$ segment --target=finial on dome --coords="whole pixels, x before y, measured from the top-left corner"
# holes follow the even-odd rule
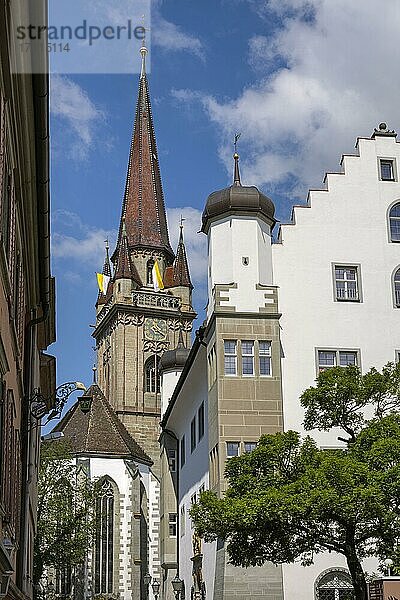
[[[95,363],[92,368],[93,374],[93,383],[96,384],[97,376],[96,378],[97,368]]]
[[[146,63],[145,65],[146,57],[147,53],[148,55],[148,50],[146,46],[146,32],[145,21],[145,17],[143,14],[143,24],[144,36],[142,40],[142,44],[140,49],[141,57],[142,57],[141,72],[140,77],[143,78],[146,74]]]
[[[239,165],[239,155],[237,152],[237,143],[241,135],[241,133],[236,133],[234,139],[234,156],[233,154],[234,162],[234,185],[239,186],[241,186],[240,174]]]

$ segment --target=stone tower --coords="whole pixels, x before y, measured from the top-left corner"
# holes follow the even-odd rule
[[[195,313],[192,307],[192,288],[183,237],[182,227],[176,257],[170,245],[162,187],[145,64],[147,50],[143,45],[141,49],[142,63],[137,104],[117,244],[110,261],[107,250],[103,273],[111,278],[105,294],[100,293],[96,304],[97,318],[93,335],[96,340],[98,371],[98,384],[128,431],[153,460],[156,473],[158,473],[159,456],[160,386],[158,363],[163,352],[176,347],[181,331],[186,346],[190,346],[190,334]],[[157,292],[153,283],[153,265],[158,264],[164,287]]]

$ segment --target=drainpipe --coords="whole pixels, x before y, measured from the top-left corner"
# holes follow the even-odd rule
[[[17,580],[20,588],[25,595],[30,595],[28,576],[29,507],[30,488],[35,470],[35,458],[32,454],[32,434],[29,398],[35,386],[33,375],[35,367],[35,359],[37,332],[37,326],[47,320],[50,312],[51,276],[50,265],[50,209],[49,186],[49,117],[48,113],[49,83],[48,74],[32,74],[35,139],[37,214],[38,230],[38,251],[39,289],[41,316],[32,318],[27,324],[25,330],[24,369],[24,393],[25,397],[22,403],[22,418],[21,427],[22,449],[21,529],[20,540],[20,551],[18,555],[17,574]],[[36,435],[38,440],[38,429],[35,428]],[[37,315],[37,308],[33,312]]]

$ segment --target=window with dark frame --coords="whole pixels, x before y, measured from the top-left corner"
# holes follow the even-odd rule
[[[180,443],[180,463],[181,469],[185,464],[186,459],[185,452],[186,448],[185,447],[185,436],[182,436]]]
[[[175,471],[176,473],[176,454],[177,454],[175,449],[168,449],[167,451],[169,467],[170,471],[174,473]]]
[[[177,536],[177,514],[175,513],[169,513],[169,537],[174,538],[178,537]]]
[[[203,401],[198,410],[198,439],[199,441],[203,438],[205,429],[204,405]]]
[[[160,393],[160,387],[161,381],[159,367],[159,358],[155,355],[148,358],[145,364],[145,391],[149,393]]]
[[[109,480],[105,479],[101,484],[99,495],[96,501],[96,520],[97,524],[96,528],[95,545],[95,578],[95,594],[109,594],[113,593],[114,541],[114,492],[111,484]]]
[[[194,417],[191,422],[191,452],[192,454],[196,446],[196,417]]]
[[[381,180],[386,181],[394,181],[394,161],[391,159],[380,159],[380,176]]]

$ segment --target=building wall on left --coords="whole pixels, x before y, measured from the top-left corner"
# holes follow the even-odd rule
[[[7,598],[31,598],[33,594],[33,547],[36,525],[36,496],[40,425],[30,414],[29,400],[38,387],[46,398],[51,396],[55,386],[55,359],[43,353],[55,339],[54,316],[54,281],[50,275],[49,197],[48,75],[32,75],[32,62],[37,61],[35,70],[46,74],[47,54],[45,46],[32,58],[29,48],[24,58],[26,74],[13,74],[13,66],[17,63],[20,50],[14,29],[19,19],[23,18],[29,22],[32,3],[22,0],[17,3],[0,3],[0,458],[0,597],[6,593]],[[44,26],[47,22],[46,2],[35,2],[36,17]]]

